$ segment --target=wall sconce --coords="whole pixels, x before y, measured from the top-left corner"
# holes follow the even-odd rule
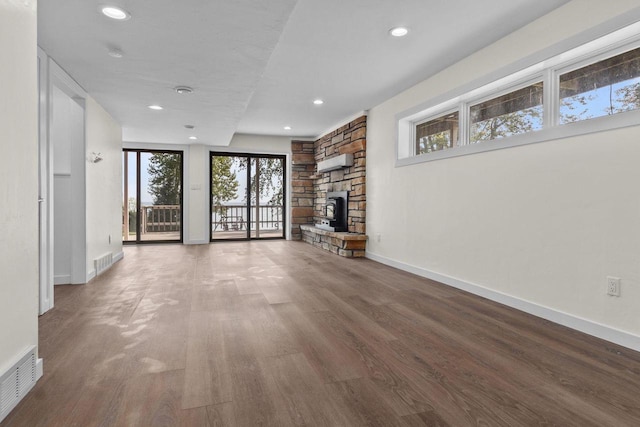
[[[92,152],[89,156],[88,160],[92,163],[97,163],[103,160],[103,158],[101,155],[101,153]]]

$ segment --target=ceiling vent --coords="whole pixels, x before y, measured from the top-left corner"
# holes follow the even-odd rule
[[[191,87],[185,86],[178,86],[173,89],[179,94],[189,94],[193,93],[193,89]]]

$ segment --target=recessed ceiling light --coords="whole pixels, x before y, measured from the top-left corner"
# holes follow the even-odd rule
[[[188,140],[189,139],[192,140],[196,140],[199,139],[195,136],[189,136]]]
[[[325,102],[321,99],[317,99],[312,102],[316,105],[321,105]]]
[[[196,126],[189,124],[187,124],[183,126],[187,129],[194,129],[195,127]]]
[[[397,37],[402,37],[408,34],[409,30],[405,27],[395,27],[391,29],[390,28],[389,32],[392,36]]]
[[[178,86],[173,89],[179,94],[189,94],[193,93],[193,89],[191,87],[185,86]]]
[[[284,130],[291,130],[292,129],[291,126],[284,126]]]
[[[148,108],[154,110],[163,110],[163,107],[159,105],[149,105]]]
[[[123,57],[123,53],[120,49],[116,48],[112,48],[108,50],[108,55],[114,58],[121,58]]]
[[[99,9],[101,13],[110,18],[116,20],[122,21],[130,19],[131,15],[124,10],[116,6],[106,5],[102,5]]]

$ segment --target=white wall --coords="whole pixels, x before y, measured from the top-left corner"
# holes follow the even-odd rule
[[[91,278],[95,273],[93,260],[110,252],[116,259],[122,257],[122,211],[123,207],[122,190],[122,130],[120,125],[97,103],[90,97],[86,98],[86,149],[87,159],[91,159],[92,153],[100,153],[103,160],[97,163],[92,163],[86,159],[86,243],[87,249],[86,270]]]
[[[640,244],[640,193],[636,190],[640,179],[640,126],[395,168],[395,115],[466,84],[624,13],[638,5],[636,0],[609,2],[594,0],[576,0],[369,111],[367,142],[367,207],[368,257],[435,278],[585,331],[640,350]],[[616,298],[605,295],[607,275],[622,277],[622,297]]]
[[[207,221],[209,208],[208,201],[208,190],[209,186],[208,173],[209,168],[208,163],[208,148],[203,145],[197,144],[193,144],[188,147],[189,157],[189,163],[185,162],[184,214],[183,216],[188,218],[188,223],[184,223],[185,229],[183,235],[183,241],[188,244],[204,244],[209,242],[208,236],[209,226]]]
[[[287,165],[291,165],[289,159],[291,152],[291,138],[284,137],[235,134],[229,146],[208,146],[197,144],[188,146],[188,161],[185,161],[185,196],[184,217],[189,219],[185,222],[184,243],[189,244],[203,244],[209,242],[209,187],[210,183],[209,176],[209,155],[210,151],[287,155]],[[289,183],[290,171],[287,171],[287,178]],[[287,218],[290,218],[290,206]],[[290,195],[287,204],[290,205]],[[286,194],[290,194],[290,189]]]
[[[85,174],[85,155],[84,108],[55,85],[52,89],[51,141],[53,158],[53,195],[54,211],[53,215],[54,243],[54,284],[86,283],[86,275],[84,257],[86,252],[84,211],[85,207],[84,186]]]
[[[53,256],[54,260],[54,284],[66,283],[83,284],[95,277],[94,259],[111,252],[115,260],[122,258],[122,133],[121,126],[60,67],[42,51],[42,58],[47,61],[50,91],[44,90],[51,98],[50,102],[44,102],[42,117],[50,116],[50,122],[43,120],[39,125],[45,128],[49,126],[49,131],[42,132],[43,136],[50,135],[49,143],[53,166],[52,176],[48,177],[54,184],[53,200],[54,208],[53,216],[54,236]],[[92,153],[99,153],[103,159],[100,163],[91,163]]]
[[[242,151],[252,153],[277,154],[291,154],[291,137],[270,136],[239,134],[235,134],[230,143],[229,147],[212,147],[212,150],[217,151]]]
[[[0,221],[0,323],[4,325],[0,330],[0,374],[4,373],[7,368],[31,346],[37,346],[38,282],[38,169],[37,132],[38,128],[37,93],[36,0],[15,1],[0,0],[0,54],[3,64],[0,68],[0,81],[2,85],[2,95],[0,99],[0,142],[3,152],[0,162],[0,200],[3,206]]]

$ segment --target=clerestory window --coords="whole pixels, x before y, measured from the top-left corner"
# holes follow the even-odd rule
[[[640,47],[632,50],[588,65],[560,75],[559,80],[559,123],[564,124],[640,109]]]
[[[460,88],[424,104],[422,109],[414,108],[398,116],[397,166],[492,150],[629,126],[637,126],[640,121],[640,21],[565,52],[558,50],[547,59],[493,80],[488,76],[483,79],[486,83],[477,87]]]

